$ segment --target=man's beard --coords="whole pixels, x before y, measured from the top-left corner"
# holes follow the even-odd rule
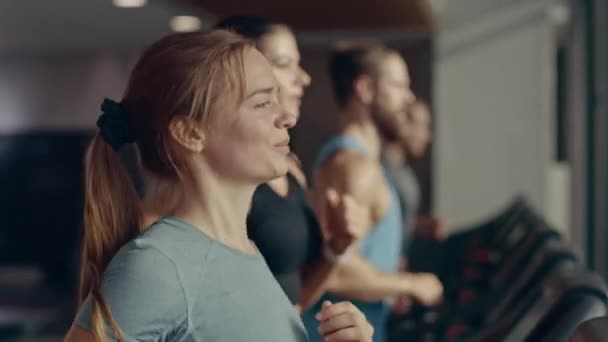
[[[388,113],[379,108],[377,105],[372,107],[372,119],[380,134],[382,138],[390,142],[401,142],[403,139],[403,134],[400,129],[403,124],[397,119],[398,115],[404,115],[399,113]]]

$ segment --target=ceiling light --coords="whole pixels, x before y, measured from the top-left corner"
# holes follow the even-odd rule
[[[114,6],[124,8],[136,8],[145,6],[147,2],[147,0],[112,0]]]
[[[200,19],[194,16],[174,16],[170,22],[170,26],[173,31],[180,32],[189,32],[199,30],[201,27],[201,23]]]

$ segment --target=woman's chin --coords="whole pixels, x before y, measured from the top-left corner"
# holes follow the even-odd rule
[[[270,181],[284,176],[287,174],[288,170],[288,165],[287,160],[286,158],[284,162],[276,163],[275,164],[271,172],[269,172],[266,176],[264,180],[264,182]]]

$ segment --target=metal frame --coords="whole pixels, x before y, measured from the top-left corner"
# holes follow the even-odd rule
[[[589,267],[608,277],[608,192],[608,106],[608,43],[606,36],[608,25],[604,19],[608,12],[608,3],[604,0],[571,0],[572,24],[568,46],[568,89],[567,110],[569,133],[568,156],[573,168],[572,195],[572,235],[574,244],[580,250]]]

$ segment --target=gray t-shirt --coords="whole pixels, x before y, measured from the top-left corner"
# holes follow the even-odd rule
[[[421,192],[419,183],[413,169],[408,165],[395,165],[389,161],[385,155],[382,155],[381,160],[385,171],[388,177],[397,189],[401,200],[402,210],[406,230],[409,234],[413,228],[414,220],[417,215],[421,198]]]
[[[182,341],[215,342],[265,341],[269,342],[308,341],[301,320],[269,270],[261,254],[253,256],[228,247],[210,238],[197,228],[175,218],[163,218],[145,231],[142,235],[125,245],[112,259],[102,277],[102,294],[127,341]],[[91,305],[89,297],[80,309],[75,323],[89,331]]]

